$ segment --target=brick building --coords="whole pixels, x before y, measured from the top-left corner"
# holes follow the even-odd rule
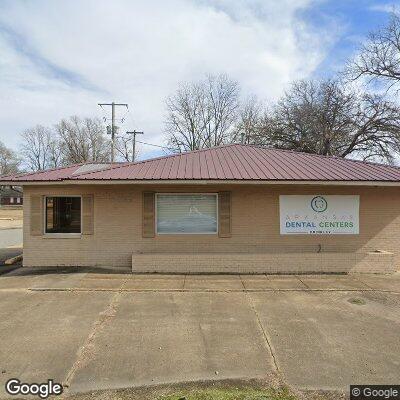
[[[281,273],[334,272],[361,272],[390,273],[398,269],[400,260],[400,168],[372,163],[279,150],[249,145],[229,145],[120,165],[78,165],[46,171],[3,178],[3,184],[23,185],[24,191],[24,266],[91,266],[125,268],[134,272]]]
[[[20,187],[6,186],[1,186],[0,189],[0,205],[3,206],[22,206],[23,204],[23,193]]]

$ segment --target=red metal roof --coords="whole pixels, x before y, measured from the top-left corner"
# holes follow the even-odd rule
[[[70,179],[80,174],[110,168],[111,164],[109,163],[83,163],[71,165],[69,166],[51,169],[35,172],[9,175],[0,177],[0,181],[14,182],[37,181],[54,181]],[[116,163],[115,166],[123,165],[121,163]]]
[[[367,181],[400,182],[400,168],[381,164],[371,163],[335,157],[310,154],[251,145],[232,144],[224,146],[178,154],[132,163],[105,165],[101,167],[85,169],[81,164],[68,167],[28,174],[23,174],[12,177],[11,181],[17,182],[76,180],[106,181],[113,180],[224,180],[291,181]],[[0,181],[6,181],[2,177]]]
[[[11,180],[9,176],[1,177],[1,180],[22,181],[54,181],[59,180],[66,179],[70,178],[77,169],[84,164],[77,164],[70,166],[59,168],[40,171],[36,172],[21,174],[13,175]]]

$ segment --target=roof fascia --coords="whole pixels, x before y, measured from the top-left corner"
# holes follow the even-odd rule
[[[309,180],[305,181],[281,180],[79,180],[75,179],[73,180],[39,181],[0,182],[0,185],[34,186],[51,185],[119,185],[123,184],[146,185],[229,185],[310,185],[335,186],[378,186],[382,187],[387,186],[400,186],[400,182],[392,181],[327,181]]]

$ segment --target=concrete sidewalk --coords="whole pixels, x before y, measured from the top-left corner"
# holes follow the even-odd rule
[[[131,387],[186,381],[257,378],[267,382],[280,381],[297,389],[331,390],[345,392],[351,383],[397,383],[400,379],[400,276],[244,276],[196,276],[104,274],[98,272],[70,273],[48,270],[31,270],[22,268],[0,277],[0,368],[0,396],[6,397],[3,384],[13,376],[27,382],[43,382],[50,378],[65,384],[68,393],[85,392],[100,389]]]
[[[13,287],[19,287],[34,290],[102,291],[205,291],[228,292],[243,291],[247,292],[262,291],[330,291],[373,291],[377,290],[400,293],[400,273],[389,275],[363,274],[341,275],[207,275],[177,275],[147,274],[112,273],[80,268],[48,268],[44,269],[23,267],[5,276],[3,282],[0,282],[0,288]]]

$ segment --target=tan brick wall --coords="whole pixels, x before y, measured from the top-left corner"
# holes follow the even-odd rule
[[[400,188],[386,188],[307,186],[274,185],[230,186],[164,186],[102,185],[68,186],[57,185],[53,186],[24,186],[24,265],[35,266],[101,266],[130,267],[134,258],[134,271],[153,271],[155,265],[159,271],[178,272],[219,272],[344,272],[358,270],[365,272],[388,272],[399,267],[400,259]],[[144,190],[171,192],[215,192],[229,189],[232,193],[232,238],[220,238],[215,235],[163,235],[152,238],[142,238],[142,194]],[[279,234],[279,194],[360,194],[360,235],[303,235],[283,236]],[[32,194],[51,195],[94,194],[94,235],[87,235],[77,238],[48,238],[30,235],[30,198]],[[368,254],[377,250],[392,252],[395,256]],[[142,256],[136,253],[151,253]],[[193,255],[202,253],[200,257]]]
[[[385,254],[367,253],[291,253],[286,254],[278,253],[205,253],[188,254],[182,253],[145,253],[141,254],[133,253],[132,260],[132,270],[143,272],[176,272],[189,271],[193,273],[269,273],[273,274],[294,273],[341,273],[346,272],[389,273],[394,272],[393,256],[390,252]]]

